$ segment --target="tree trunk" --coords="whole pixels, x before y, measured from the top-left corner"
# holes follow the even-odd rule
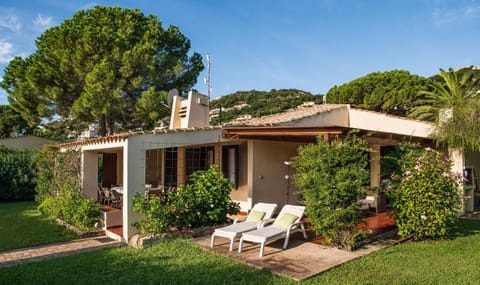
[[[105,120],[106,136],[109,136],[114,134],[114,122],[110,114],[106,114],[108,115],[105,115]]]
[[[106,120],[105,115],[101,115],[99,121],[99,136],[106,136],[107,132],[106,125]]]

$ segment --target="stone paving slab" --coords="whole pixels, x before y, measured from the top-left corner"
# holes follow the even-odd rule
[[[316,244],[299,238],[291,240],[287,249],[282,250],[283,243],[283,239],[277,241],[266,245],[265,250],[264,257],[259,257],[259,244],[244,242],[242,253],[238,253],[238,241],[235,242],[235,246],[232,252],[228,251],[229,247],[229,240],[217,236],[214,249],[210,249],[210,237],[203,237],[194,240],[194,243],[218,253],[232,257],[246,264],[259,269],[268,269],[274,274],[287,276],[296,280],[303,280],[319,274],[332,268],[347,262],[384,248],[398,242],[395,240],[386,240],[374,242],[354,251],[350,252],[331,247]]]
[[[104,236],[93,237],[58,243],[35,247],[20,249],[4,252],[0,252],[0,268],[25,263],[32,262],[80,253],[97,250],[105,248],[121,246],[122,243]]]

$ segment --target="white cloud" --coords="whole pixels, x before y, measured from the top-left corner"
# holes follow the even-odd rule
[[[476,17],[480,16],[480,4],[479,4],[475,6],[469,6],[464,8],[464,12],[465,16],[470,17]]]
[[[0,63],[8,63],[14,57],[13,52],[13,46],[11,43],[3,41],[0,41]]]
[[[469,5],[465,5],[461,7],[455,9],[443,8],[438,7],[433,11],[432,15],[434,24],[439,25],[447,25],[466,20],[470,20],[475,19],[480,17],[480,4],[476,3],[472,3]]]
[[[38,14],[37,18],[34,20],[33,21],[34,26],[36,30],[44,30],[52,26],[53,26],[53,18],[48,16],[44,16],[40,14]]]
[[[9,15],[11,16],[4,16],[0,17],[0,28],[8,29],[14,32],[18,32],[21,30],[22,26],[17,17],[13,15]]]

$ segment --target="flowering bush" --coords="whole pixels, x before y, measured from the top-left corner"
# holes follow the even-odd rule
[[[398,232],[400,236],[407,237],[411,237],[416,240],[441,237],[446,235],[450,227],[458,217],[458,211],[461,206],[461,202],[458,187],[462,177],[451,172],[451,161],[440,153],[429,148],[427,148],[416,156],[406,160],[403,166],[403,173],[400,175],[392,174],[389,180],[382,181],[385,192],[392,202],[393,214],[398,227]]]

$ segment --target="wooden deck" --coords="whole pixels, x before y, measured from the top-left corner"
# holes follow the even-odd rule
[[[115,227],[111,227],[107,228],[107,230],[117,235],[122,236],[123,236],[123,226],[113,226]]]

